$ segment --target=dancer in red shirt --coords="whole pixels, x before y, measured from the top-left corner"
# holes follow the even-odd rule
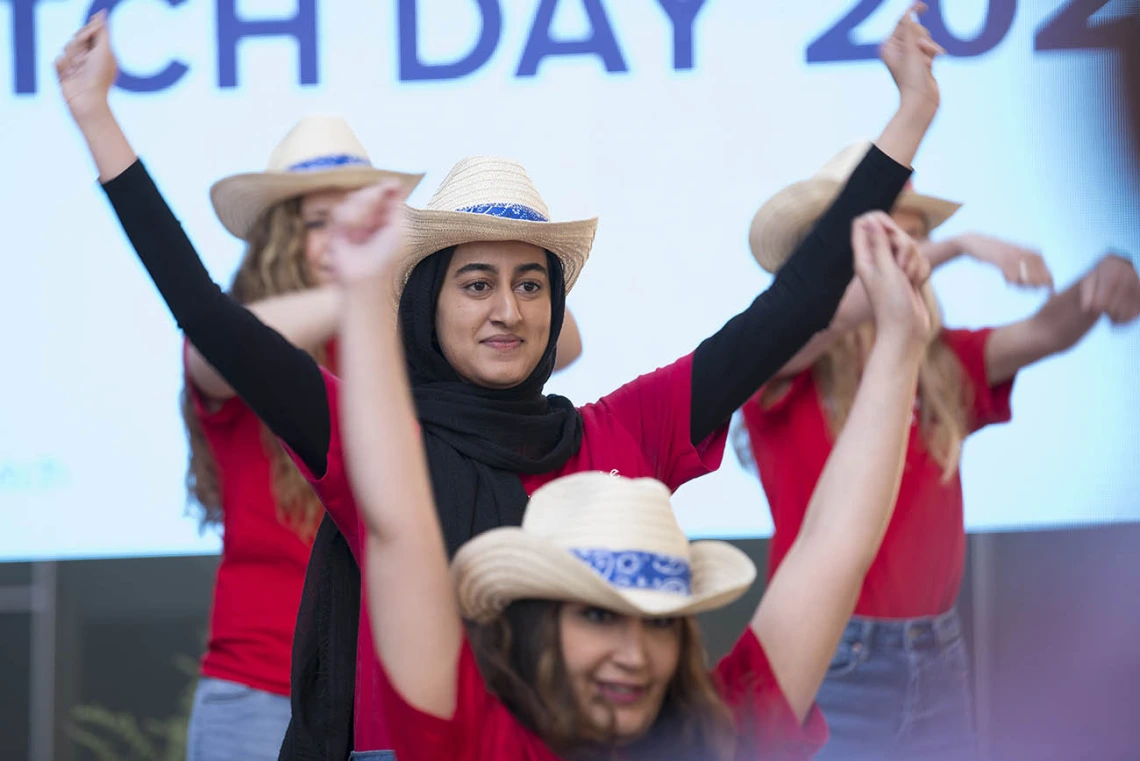
[[[962,488],[958,466],[963,439],[985,425],[1009,421],[1012,384],[1018,369],[1073,346],[1105,313],[1116,325],[1132,322],[1140,311],[1140,280],[1128,260],[1110,254],[1099,261],[1080,282],[1052,297],[1035,316],[997,329],[953,330],[942,327],[937,301],[928,283],[923,296],[936,326],[921,369],[898,505],[818,698],[832,734],[819,759],[972,759],[976,753],[966,654],[955,604],[965,560]],[[844,429],[874,334],[862,286],[852,283],[829,329],[820,333],[742,409],[751,451],[741,456],[755,461],[776,525],[770,552],[770,572],[775,573],[796,543],[810,498],[839,433]],[[1021,286],[1052,286],[1051,274],[1037,253],[980,235],[964,235],[937,243],[926,241],[930,232],[956,211],[959,205],[906,190],[892,212],[899,226],[918,240],[933,267],[963,252],[1000,269],[1011,283]],[[850,170],[858,145],[838,155],[815,177],[779,193],[756,214],[750,238],[754,255],[766,270],[779,270],[789,241],[806,225]]]
[[[396,316],[382,299],[423,252],[405,243],[398,187],[388,184],[352,194],[334,213],[334,265],[347,288],[341,330],[343,383],[341,416],[349,477],[363,517],[368,610],[395,755],[400,761],[466,759],[535,761],[560,758],[808,759],[827,734],[812,701],[892,512],[900,477],[911,407],[930,322],[917,285],[929,272],[911,240],[891,233],[889,216],[880,211],[855,220],[853,239],[857,276],[868,292],[878,332],[848,424],[812,497],[804,529],[733,651],[709,675],[694,615],[729,603],[748,588],[756,572],[745,554],[725,542],[687,542],[669,506],[670,488],[658,481],[591,472],[562,477],[534,491],[520,528],[492,528],[461,547],[450,572],[404,363]],[[442,234],[413,210],[407,222],[411,239]]]

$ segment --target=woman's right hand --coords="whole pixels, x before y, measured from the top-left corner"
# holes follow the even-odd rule
[[[331,244],[330,255],[337,279],[344,286],[378,276],[394,275],[404,251],[404,189],[396,182],[385,182],[358,190],[350,194],[333,209],[330,221]]]
[[[916,2],[901,18],[890,36],[881,45],[880,56],[887,67],[898,88],[902,104],[922,110],[937,110],[940,100],[939,88],[932,72],[933,59],[946,51],[932,40],[930,32],[913,17],[927,10],[925,3]]]
[[[109,31],[106,21],[106,11],[101,11],[73,36],[55,62],[60,88],[75,121],[80,122],[107,109],[108,92],[117,75],[117,63],[110,44]]]
[[[919,356],[924,349],[931,330],[931,317],[919,290],[929,275],[928,266],[924,271],[917,263],[923,261],[913,240],[890,222],[890,218],[880,212],[872,212],[858,217],[853,224],[852,240],[855,270],[868,295],[876,328],[876,342],[885,341],[897,342],[902,348]]]

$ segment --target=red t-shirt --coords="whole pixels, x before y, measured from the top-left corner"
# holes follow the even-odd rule
[[[469,644],[465,640],[458,659],[456,712],[449,720],[426,714],[404,701],[395,689],[385,683],[383,708],[392,725],[393,749],[399,761],[556,761],[556,756],[538,737],[521,725],[503,704],[487,691]],[[814,705],[806,721],[800,725],[778,686],[761,645],[749,627],[713,672],[713,679],[733,713],[739,731],[736,758],[741,761],[810,759],[827,740],[827,728],[820,710]]]
[[[204,676],[228,680],[283,696],[289,696],[292,640],[312,539],[305,539],[280,520],[272,488],[271,463],[262,434],[263,423],[237,396],[225,401],[217,411],[209,411],[203,399],[194,392],[194,408],[219,474],[223,512],[223,547],[216,580],[207,647],[200,670]]]
[[[896,508],[878,554],[865,579],[855,611],[857,615],[880,618],[910,618],[940,614],[953,608],[960,586],[965,557],[962,485],[957,471],[946,484],[941,481],[941,465],[927,452],[915,411]],[[800,529],[809,500],[832,448],[832,439],[811,370],[791,378],[789,390],[766,410],[760,405],[758,393],[742,409],[760,478],[771,508],[775,531],[770,547],[769,574],[773,573],[788,551]],[[940,338],[954,351],[963,366],[965,379],[972,387],[971,432],[993,423],[1009,421],[1012,380],[991,388],[986,380],[985,348],[991,329],[976,331],[944,330]]]
[[[695,448],[690,442],[691,354],[666,367],[640,377],[580,411],[583,421],[583,439],[579,450],[560,471],[538,476],[525,476],[521,479],[528,494],[555,478],[582,471],[605,471],[628,477],[655,477],[673,489],[694,478],[719,468],[727,436],[727,423]],[[360,563],[365,530],[351,491],[345,469],[339,421],[339,380],[329,372],[324,373],[332,426],[326,473],[317,480],[294,454],[294,460],[312,482],[319,496]],[[358,636],[354,736],[355,748],[361,751],[391,749],[390,719],[382,708],[386,682],[374,650],[368,615],[361,615]]]

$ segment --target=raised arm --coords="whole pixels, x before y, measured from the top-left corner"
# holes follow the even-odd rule
[[[897,498],[920,365],[931,323],[918,289],[898,266],[887,226],[866,216],[857,221],[854,230],[856,268],[873,304],[877,336],[850,414],[814,490],[800,532],[768,586],[751,623],[768,657],[778,684],[801,722],[809,711],[856,601],[865,575],[880,546]]]
[[[696,445],[721,425],[760,387],[772,378],[813,336],[829,325],[852,278],[851,224],[856,217],[871,210],[890,210],[910,175],[909,166],[937,110],[939,95],[931,70],[933,57],[941,51],[922,27],[907,12],[883,47],[882,55],[900,91],[900,107],[836,199],[779,272],[771,286],[754,301],[751,306],[698,346],[694,355],[692,377],[691,440]]]
[[[1121,256],[1110,254],[1103,258],[1079,281],[1064,291],[1051,297],[1037,313],[1028,319],[994,330],[986,343],[986,361],[987,381],[992,386],[1008,381],[1023,367],[1071,348],[1093,327],[1102,315],[1107,315],[1114,324],[1122,325],[1134,322],[1140,314],[1140,278],[1131,262]]]
[[[918,244],[917,251],[926,261],[931,270],[963,255],[998,268],[1009,283],[1024,288],[1053,288],[1052,275],[1044,260],[1038,252],[988,236],[975,233],[965,233],[939,242],[925,241]],[[860,280],[856,279],[849,284],[833,320],[827,328],[814,335],[809,341],[777,374],[776,378],[789,378],[809,368],[827,352],[834,342],[850,330],[872,319],[871,306]],[[912,262],[900,262],[912,281]]]
[[[293,345],[310,353],[327,343],[336,332],[342,301],[339,287],[324,286],[272,297],[246,305],[247,309],[263,323],[275,330]],[[195,347],[192,343],[188,348],[186,361],[188,374],[197,389],[208,399],[220,402],[233,396],[237,393],[223,377]]]
[[[375,648],[393,686],[408,703],[435,716],[450,718],[455,711],[457,666],[463,631],[452,589],[443,537],[435,510],[430,479],[415,417],[396,320],[390,297],[402,245],[402,216],[398,185],[386,185],[363,189],[348,197],[334,213],[333,263],[345,288],[345,307],[341,325],[340,356],[342,375],[341,414],[348,474],[368,532],[363,570],[367,576],[368,604]]]
[[[130,146],[108,106],[107,95],[117,69],[103,12],[99,14],[70,41],[56,64],[61,88],[70,110],[89,147],[109,199],[129,240],[179,325],[193,345],[281,439],[288,443],[314,473],[323,474],[330,433],[328,402],[320,370],[310,356],[225,295],[210,278],[186,234]]]

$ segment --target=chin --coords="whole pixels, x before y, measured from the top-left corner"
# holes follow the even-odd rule
[[[509,366],[503,366],[478,368],[479,371],[472,374],[471,379],[478,385],[490,388],[501,389],[511,388],[524,382],[530,374],[533,368],[517,366],[513,364]]]
[[[639,711],[636,715],[618,713],[616,717],[615,738],[618,743],[623,745],[633,743],[643,738],[648,732],[652,726],[654,717],[648,716],[643,712]]]

